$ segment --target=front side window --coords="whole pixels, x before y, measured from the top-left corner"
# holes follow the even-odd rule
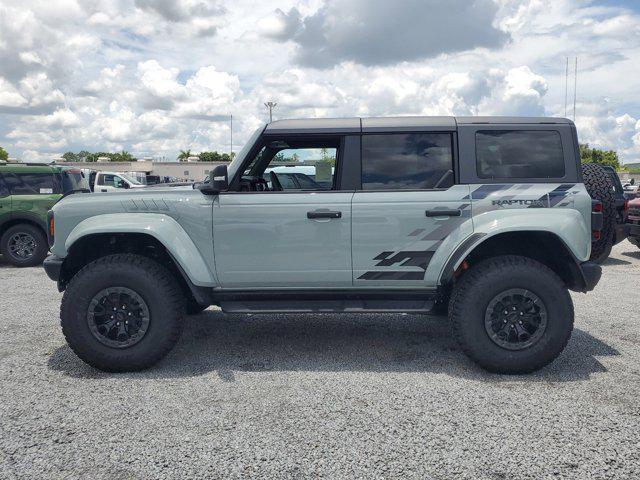
[[[110,186],[114,186],[114,175],[108,174],[104,174],[106,175],[99,175],[98,184],[99,185]]]
[[[61,173],[62,191],[66,193],[66,192],[82,190],[88,190],[89,186],[88,182],[80,170],[66,170]]]
[[[57,193],[57,188],[55,187],[53,174],[49,173],[9,173],[4,175],[5,181],[9,190],[12,195],[27,195],[48,194]]]
[[[281,138],[269,137],[264,139],[258,151],[243,168],[243,174],[236,188],[241,191],[275,192],[280,191],[315,191],[330,190],[335,187],[336,165],[340,143],[340,138],[327,137],[309,138]]]
[[[450,133],[404,133],[402,134],[386,134],[364,135],[362,139],[362,189],[367,190],[412,190],[442,188],[449,188],[453,183],[453,160],[452,137]]]
[[[490,179],[501,178],[506,179],[529,178],[539,179],[550,178],[561,178],[565,176],[564,158],[560,134],[556,131],[527,130],[490,130],[476,132],[476,163],[477,173],[480,178]]]

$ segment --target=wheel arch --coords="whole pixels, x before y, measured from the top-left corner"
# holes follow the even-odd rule
[[[580,268],[580,263],[564,240],[556,233],[546,230],[521,230],[501,232],[492,234],[477,232],[472,235],[462,242],[450,257],[443,270],[440,283],[444,286],[451,285],[463,270],[488,258],[505,255],[517,255],[533,259],[549,267],[562,279],[569,289],[580,291],[585,291],[585,281]]]
[[[10,228],[17,225],[24,224],[29,224],[38,228],[46,238],[46,223],[41,219],[35,215],[21,214],[17,214],[13,213],[7,218],[3,219],[0,223],[0,237]]]
[[[67,284],[83,267],[96,260],[105,256],[120,253],[130,253],[140,255],[151,259],[163,265],[177,280],[185,294],[191,294],[198,304],[209,304],[209,288],[194,284],[189,275],[178,260],[172,253],[170,249],[154,236],[148,233],[132,232],[102,232],[86,234],[78,238],[70,246],[62,264],[58,285],[61,291],[65,289]]]

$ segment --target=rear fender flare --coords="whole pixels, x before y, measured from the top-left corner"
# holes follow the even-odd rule
[[[458,244],[444,265],[439,277],[439,284],[446,284],[466,257],[483,243],[496,235],[514,232],[542,232],[552,234],[559,238],[577,262],[583,262],[588,260],[591,252],[591,234],[582,215],[575,209],[546,209],[540,208],[533,211],[520,209],[498,210],[486,213],[473,217],[474,225],[474,232]]]

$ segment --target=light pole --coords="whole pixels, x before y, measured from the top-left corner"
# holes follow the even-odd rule
[[[277,103],[272,101],[269,101],[264,103],[264,105],[269,109],[269,113],[270,123],[273,121],[272,118],[272,113],[274,108],[276,108],[277,104]]]

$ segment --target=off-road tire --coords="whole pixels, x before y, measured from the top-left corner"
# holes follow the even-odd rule
[[[41,265],[46,257],[48,250],[48,246],[46,236],[39,227],[26,223],[10,226],[0,239],[0,252],[8,263],[17,267],[31,267]],[[31,236],[35,242],[35,250],[29,258],[22,259],[13,255],[10,251],[9,244],[11,240],[17,234],[26,234]]]
[[[544,265],[534,260],[520,256],[504,255],[485,260],[467,270],[454,287],[449,306],[449,315],[454,335],[465,354],[482,367],[491,372],[509,374],[519,374],[532,372],[541,368],[552,362],[564,349],[572,333],[574,317],[572,300],[564,283],[554,272]],[[542,336],[536,343],[522,350],[509,350],[498,345],[489,336],[484,325],[485,313],[492,298],[504,291],[513,288],[522,288],[534,293],[541,299],[547,309],[547,324]]]
[[[184,310],[184,297],[179,285],[167,269],[149,258],[132,254],[116,254],[103,257],[85,266],[70,281],[63,296],[60,312],[62,331],[69,345],[79,358],[97,369],[110,372],[137,371],[152,366],[168,353],[178,340],[182,330]],[[87,320],[89,305],[93,297],[101,291],[110,287],[126,287],[141,296],[149,310],[149,328],[138,343],[126,348],[114,348],[99,342],[91,331]]]
[[[588,192],[592,199],[598,200],[602,203],[603,209],[603,228],[601,232],[601,238],[597,241],[592,243],[592,250],[590,260],[601,263],[608,257],[615,239],[616,214],[615,199],[615,187],[610,177],[604,169],[599,165],[592,163],[582,164],[583,181]]]

